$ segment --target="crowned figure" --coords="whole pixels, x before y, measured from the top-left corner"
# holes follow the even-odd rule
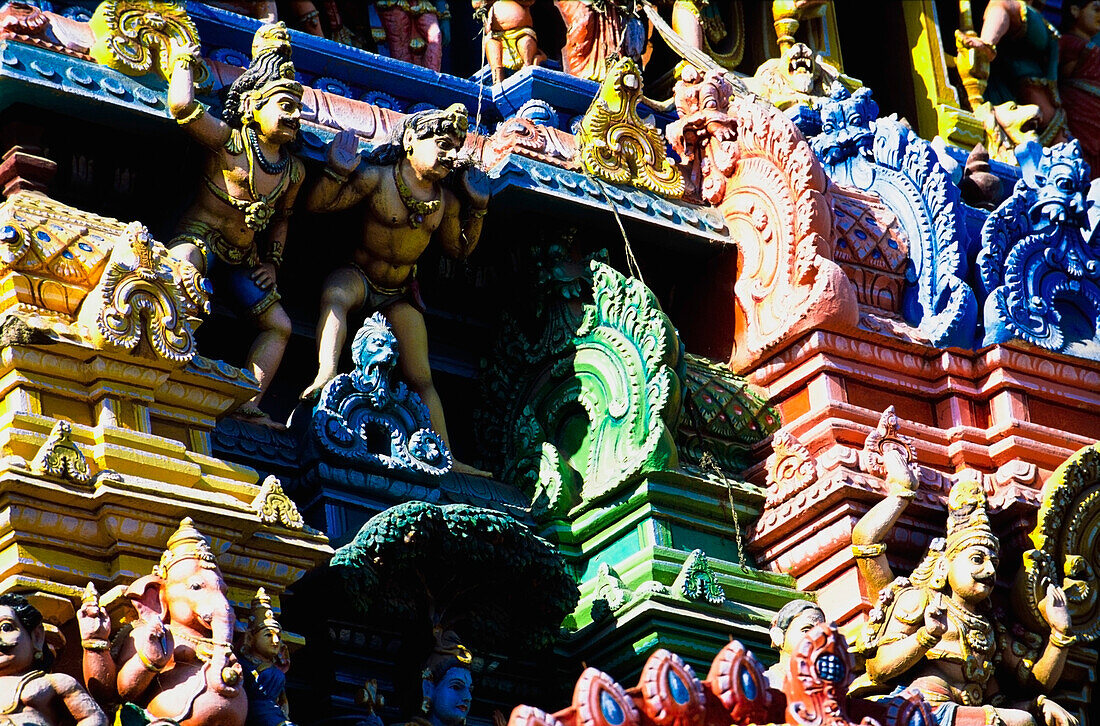
[[[986,496],[979,479],[961,479],[950,489],[946,538],[935,538],[923,560],[908,578],[894,578],[885,554],[885,538],[916,494],[918,477],[900,450],[890,448],[884,452],[889,495],[860,519],[853,531],[853,552],[862,576],[878,601],[854,649],[865,657],[866,672],[852,686],[853,696],[893,695],[912,685],[929,701],[939,726],[1036,726],[1075,726],[1077,720],[1058,704],[1043,695],[1022,700],[1015,694],[1049,690],[1058,682],[1074,639],[1070,634],[1071,623],[1064,592],[1051,582],[1039,608],[1050,629],[1043,648],[1034,658],[1024,657],[1025,648],[1014,647],[1007,629],[996,619],[990,602],[999,560],[999,541],[991,527]],[[1009,675],[1021,683],[1007,683]]]

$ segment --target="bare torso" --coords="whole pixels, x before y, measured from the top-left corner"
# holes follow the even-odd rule
[[[522,3],[516,0],[496,0],[491,7],[491,31],[505,31],[525,27],[534,27],[533,19],[529,8],[531,3]]]
[[[253,244],[256,232],[245,224],[245,213],[218,198],[205,181],[200,186],[195,201],[184,216],[184,220],[201,222],[219,231],[230,245],[242,250],[249,250]],[[254,202],[259,200],[253,197],[249,188],[247,151],[232,156],[224,147],[208,155],[204,171],[205,178],[234,198]],[[289,170],[278,174],[268,174],[257,166],[254,170],[255,190],[259,198],[266,197],[281,187],[284,193],[289,184]],[[271,201],[276,208],[283,209],[285,193]],[[291,164],[297,163],[292,159]]]
[[[936,644],[904,675],[905,679],[922,690],[950,694],[950,700],[965,705],[980,705],[983,701],[989,677],[968,677],[965,665],[968,655],[983,662],[992,662],[997,650],[996,638],[991,623],[985,639],[990,647],[978,650],[972,646],[964,650],[962,643],[963,633],[959,616],[949,611],[947,619],[947,629]],[[895,613],[904,612],[911,607],[923,614],[925,597],[919,590],[913,589],[901,594]],[[922,627],[923,621],[917,618],[914,623],[906,623],[896,619],[889,624],[885,637],[889,640],[898,635],[910,635]],[[974,636],[984,635],[974,626],[968,626],[975,630]],[[966,617],[979,620],[980,615],[973,614]],[[992,667],[986,669],[986,673],[991,674]]]
[[[44,674],[24,684],[18,696],[18,702],[12,703],[6,700],[0,704],[0,720],[9,721],[20,726],[49,726],[60,721],[57,712],[59,695],[50,675]],[[0,693],[12,693],[14,689],[19,688],[18,683],[24,676],[0,676]],[[14,706],[13,710],[7,710]]]
[[[157,676],[158,691],[145,707],[154,717],[176,719],[183,726],[243,726],[247,713],[247,699],[243,690],[238,688],[234,697],[228,699],[210,689],[207,683],[208,674],[203,671],[203,663],[180,660],[182,647],[176,647],[176,657],[172,667]],[[185,714],[187,718],[179,720]]]
[[[380,175],[377,191],[368,198],[364,210],[362,244],[353,252],[353,260],[376,286],[386,289],[395,289],[408,282],[416,263],[430,242],[433,234],[440,225],[449,206],[459,204],[451,192],[437,185],[435,195],[426,195],[420,201],[442,199],[441,203],[435,211],[425,216],[422,223],[414,229],[409,224],[410,212],[403,202],[396,186],[391,167],[385,167]]]

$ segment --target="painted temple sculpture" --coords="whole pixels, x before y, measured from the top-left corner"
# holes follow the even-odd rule
[[[177,122],[209,152],[200,192],[169,246],[174,255],[190,263],[215,284],[214,296],[230,301],[255,322],[259,332],[249,353],[247,365],[260,384],[256,397],[238,409],[238,415],[271,421],[257,406],[277,370],[290,336],[290,322],[280,302],[275,279],[283,258],[289,216],[305,172],[301,161],[289,153],[287,146],[297,138],[303,89],[295,79],[290,59],[290,44],[284,24],[260,27],[253,42],[251,67],[232,84],[226,97],[223,120],[213,116],[195,97],[195,70],[204,66],[197,44],[179,49],[173,58],[168,105]]]
[[[828,0],[707,1],[487,0],[461,10],[427,0],[212,3],[5,3],[0,14],[0,523],[0,715],[14,723],[215,726],[352,725],[493,726],[1077,726],[1094,720],[1100,515],[1100,241],[1094,200],[1100,2],[1060,2],[1060,40],[1047,3],[1004,0],[959,5],[954,61],[940,47],[955,29],[939,3],[883,4],[883,37],[901,27],[914,45],[912,71],[897,87],[858,82],[909,72],[843,62],[838,41],[854,24],[850,9]],[[930,77],[928,98],[899,99]]]
[[[993,675],[998,666],[1019,677],[1022,689],[1035,686],[1047,692],[1057,684],[1075,640],[1066,595],[1058,585],[1049,581],[1038,608],[1049,631],[1041,649],[1024,656],[989,606],[999,562],[1000,544],[990,525],[987,499],[980,482],[963,480],[953,485],[949,494],[946,538],[933,540],[925,557],[908,578],[894,578],[886,553],[885,537],[917,493],[917,478],[903,451],[891,447],[883,453],[889,495],[860,519],[852,533],[852,551],[869,591],[878,600],[854,649],[865,657],[866,673],[852,686],[854,694],[889,693],[898,683],[916,688],[934,708],[937,723],[998,722],[1008,724],[1044,723],[1071,726],[1077,719],[1053,700],[1041,694],[1029,702],[1014,699],[1017,688]]]

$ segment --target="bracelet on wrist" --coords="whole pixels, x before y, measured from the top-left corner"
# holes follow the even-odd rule
[[[164,665],[159,667],[152,663],[142,651],[139,646],[136,651],[142,666],[148,671],[150,672],[159,674],[167,668],[167,663]]]
[[[330,167],[326,166],[324,170],[324,175],[342,184],[347,183],[349,176],[345,174],[341,174]]]
[[[1074,646],[1077,642],[1077,636],[1063,634],[1056,631],[1052,630],[1049,637],[1049,643],[1058,648],[1065,649]]]
[[[928,632],[926,627],[923,626],[916,631],[916,638],[918,645],[926,649],[930,648],[940,641],[940,636],[935,636]]]
[[[861,545],[853,544],[851,547],[851,552],[854,558],[859,559],[873,559],[885,553],[887,548],[886,543],[875,543],[873,544]]]
[[[87,639],[82,639],[81,642],[83,649],[90,651],[102,651],[107,650],[110,646],[110,642],[104,639],[91,638]]]
[[[202,117],[206,112],[206,107],[200,102],[196,102],[194,108],[186,116],[175,119],[178,125],[183,126],[190,124]]]

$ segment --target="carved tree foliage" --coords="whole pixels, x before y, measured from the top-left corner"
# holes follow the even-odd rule
[[[330,565],[342,575],[354,604],[365,614],[386,613],[412,617],[426,616],[443,629],[459,629],[464,640],[473,647],[492,648],[507,645],[542,647],[556,639],[562,619],[574,609],[580,596],[576,585],[559,553],[520,522],[499,512],[466,505],[436,505],[415,501],[389,508],[368,521],[351,542],[335,552]]]
[[[1056,469],[1044,485],[1037,523],[1030,536],[1034,549],[1024,552],[1022,568],[1017,578],[1015,593],[1019,613],[1036,633],[1048,632],[1037,604],[1044,598],[1046,582],[1061,584],[1065,591],[1073,623],[1073,631],[1080,640],[1095,641],[1100,635],[1100,599],[1096,574],[1100,567],[1100,444],[1095,444],[1077,452]]]

